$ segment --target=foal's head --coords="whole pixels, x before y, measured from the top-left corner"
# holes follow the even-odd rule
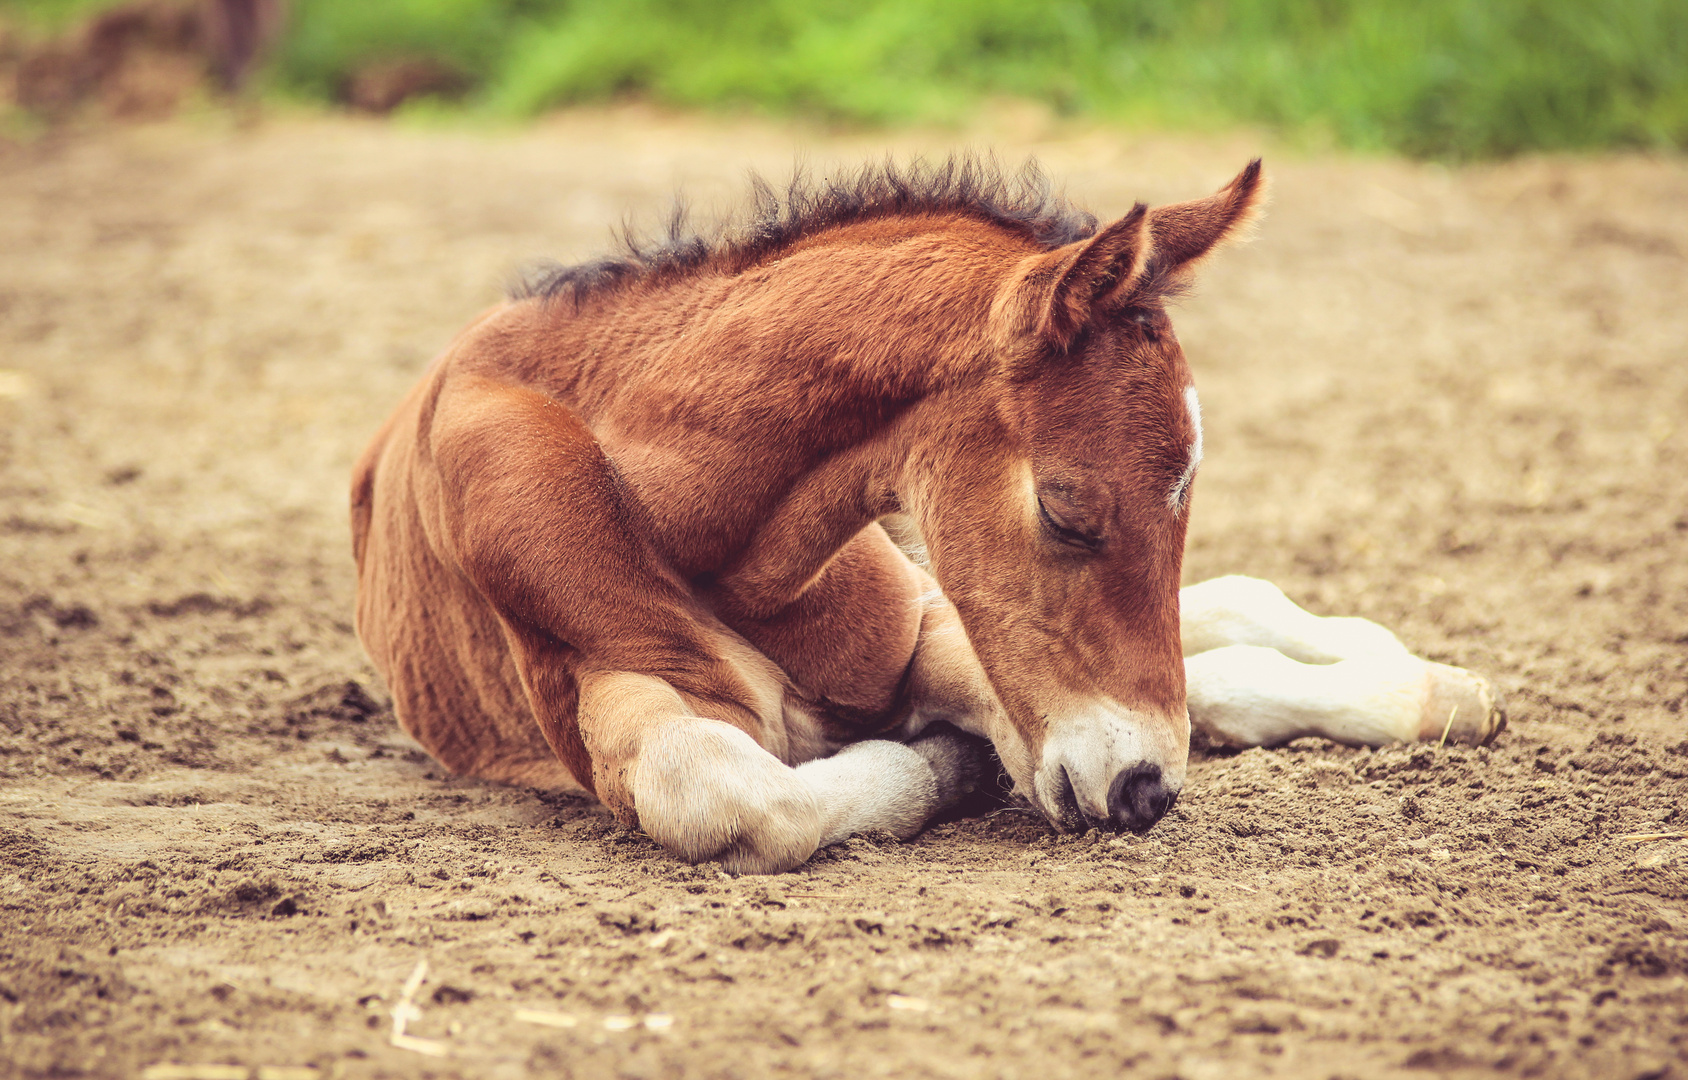
[[[947,453],[928,471],[928,487],[913,501],[937,578],[954,604],[1006,710],[1010,728],[992,735],[1018,787],[1059,827],[1146,830],[1169,810],[1184,781],[1190,739],[1179,628],[1180,571],[1193,479],[1203,453],[1200,412],[1188,367],[1163,305],[1203,256],[1245,225],[1260,200],[1258,160],[1212,198],[1151,209],[1141,205],[1088,239],[1021,259],[1003,279],[991,311],[992,375],[962,393]]]

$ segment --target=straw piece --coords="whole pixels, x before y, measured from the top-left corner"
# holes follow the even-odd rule
[[[162,1063],[146,1067],[142,1072],[142,1080],[248,1080],[252,1071],[249,1067],[235,1065]]]
[[[408,1050],[431,1056],[444,1057],[449,1056],[449,1046],[443,1041],[416,1037],[402,1034],[394,1034],[390,1040],[390,1045],[396,1048]]]
[[[1451,728],[1453,721],[1458,710],[1458,705],[1455,705],[1451,710],[1438,744],[1438,749],[1445,747]]]
[[[420,1018],[420,1009],[414,1005],[413,998],[425,980],[428,968],[426,958],[419,960],[411,975],[404,985],[399,998],[392,1011],[393,1025],[390,1043],[393,1047],[433,1056],[449,1056],[449,1047],[443,1041],[416,1037],[406,1034],[406,1026],[410,1020]]]
[[[418,960],[417,964],[401,990],[400,1001],[401,1006],[410,1005],[416,993],[425,980],[428,968],[427,962],[425,958]],[[396,1019],[402,1028],[405,1019],[398,1016],[401,1010],[397,1006],[394,1011]]]
[[[553,1010],[516,1009],[514,1015],[516,1021],[557,1028],[573,1028],[579,1025],[578,1018],[573,1015]]]
[[[256,1073],[256,1080],[318,1080],[321,1074],[319,1069],[309,1066],[260,1066]]]
[[[1616,840],[1634,842],[1646,842],[1666,840],[1688,839],[1688,832],[1670,832],[1640,833],[1616,836]]]

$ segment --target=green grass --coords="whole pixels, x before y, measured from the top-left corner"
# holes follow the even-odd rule
[[[113,6],[114,0],[0,0],[0,20],[13,25],[22,24],[23,28],[37,34],[61,31],[86,16],[101,9]]]
[[[559,105],[636,94],[679,106],[765,109],[871,123],[960,119],[995,96],[1017,96],[1047,103],[1060,112],[1163,126],[1263,125],[1288,135],[1428,157],[1476,158],[1536,150],[1688,146],[1688,0],[1069,0],[1043,5],[1005,0],[293,0],[294,29],[278,54],[271,78],[290,92],[326,99],[360,63],[417,53],[449,61],[476,80],[467,108],[520,117]],[[64,8],[79,0],[30,0],[22,6]]]

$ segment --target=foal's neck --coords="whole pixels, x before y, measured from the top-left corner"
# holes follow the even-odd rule
[[[607,299],[587,321],[602,328],[595,338],[619,338],[632,348],[590,350],[613,361],[584,365],[581,372],[596,384],[637,385],[642,394],[682,395],[680,415],[687,404],[716,416],[735,413],[818,429],[846,418],[816,407],[899,408],[975,371],[984,355],[986,326],[996,287],[1029,243],[972,219],[951,216],[887,219],[850,225],[803,241],[778,256],[749,268],[701,270],[695,277],[637,283],[621,297]],[[741,386],[756,392],[735,396]]]
[[[782,512],[859,516],[855,529],[885,511],[861,485],[877,481],[890,459],[913,450],[910,419],[930,411],[930,402],[981,377],[990,360],[987,325],[997,284],[1029,243],[973,220],[925,218],[862,223],[805,241],[768,262],[732,274],[703,272],[690,279],[636,283],[626,292],[551,323],[553,365],[546,378],[557,395],[581,413],[653,516],[664,546],[687,572],[710,572],[731,559]],[[830,474],[829,488],[806,509],[796,505],[808,477]]]

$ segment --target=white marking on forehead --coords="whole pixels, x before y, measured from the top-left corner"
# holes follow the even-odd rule
[[[1184,396],[1194,432],[1194,438],[1190,446],[1188,463],[1182,474],[1169,493],[1167,502],[1169,507],[1175,514],[1181,512],[1186,504],[1190,486],[1203,459],[1203,432],[1200,405],[1195,387],[1191,385],[1185,388]]]

